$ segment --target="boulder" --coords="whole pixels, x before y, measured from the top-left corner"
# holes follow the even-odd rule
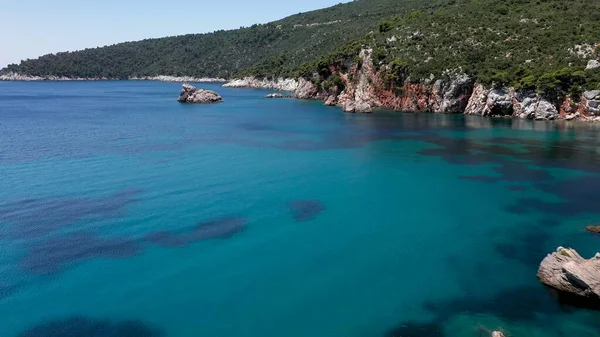
[[[590,91],[583,92],[583,98],[586,100],[582,100],[584,104],[583,108],[586,114],[594,116],[600,115],[600,90],[594,90]]]
[[[313,99],[317,98],[318,90],[318,89],[312,82],[307,80],[303,78],[300,78],[299,83],[295,91],[294,92],[294,97],[300,99]]]
[[[505,337],[505,336],[502,332],[498,331],[494,331],[493,333],[492,331],[492,337]]]
[[[337,102],[336,96],[334,95],[329,95],[324,104],[327,106],[335,106]]]
[[[537,275],[542,283],[554,289],[576,297],[588,304],[597,306],[600,300],[600,252],[588,260],[584,259],[574,249],[559,247],[556,252],[548,255],[542,262],[539,268]]]
[[[589,100],[600,99],[600,90],[590,90],[592,91],[588,91],[584,92],[583,96],[587,99]]]
[[[490,110],[490,115],[495,116],[511,116],[513,113],[513,105],[512,94],[510,90],[504,89],[492,89],[488,94],[487,101],[487,105]]]
[[[553,104],[548,101],[544,99],[540,99],[537,106],[535,110],[535,120],[553,120],[559,118],[559,113],[557,108]]]
[[[590,70],[600,68],[600,61],[596,60],[589,60],[587,65],[585,69],[586,70]]]
[[[370,104],[365,102],[351,100],[347,100],[343,105],[342,107],[344,112],[353,113],[368,113],[372,112],[372,108]]]
[[[183,84],[182,89],[178,101],[184,103],[211,103],[222,102],[222,97],[214,91],[202,89],[198,89],[193,86],[189,84]]]

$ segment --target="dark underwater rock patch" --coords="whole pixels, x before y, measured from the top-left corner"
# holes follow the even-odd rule
[[[58,272],[64,269],[92,258],[105,258],[116,259],[130,257],[138,254],[143,251],[143,246],[134,240],[117,238],[103,238],[90,233],[80,232],[52,238],[32,244],[29,248],[27,254],[21,259],[20,263],[22,268],[30,273],[42,275],[50,274]]]
[[[512,191],[519,192],[525,191],[528,189],[524,186],[518,185],[511,185],[507,187],[507,189]]]
[[[386,332],[384,336],[387,337],[444,337],[443,329],[441,325],[435,322],[427,322],[425,323],[408,321],[400,324]]]
[[[566,217],[578,216],[582,214],[596,214],[600,213],[598,206],[600,203],[600,177],[596,176],[587,176],[578,178],[559,181],[549,181],[535,184],[536,189],[557,197],[563,201],[551,202],[546,201],[536,198],[522,198],[517,200],[511,205],[506,208],[507,211],[518,214],[524,214],[534,211]]]
[[[317,200],[298,200],[290,203],[290,210],[295,221],[299,222],[303,222],[310,221],[316,218],[319,214],[325,210],[325,205]]]
[[[1,300],[12,295],[12,294],[16,292],[17,288],[15,285],[7,284],[0,283],[0,300]]]
[[[122,215],[128,205],[136,201],[141,189],[125,189],[112,194],[106,197],[92,198],[94,197],[70,198],[42,199],[27,199],[4,203],[0,204],[0,223],[5,225],[0,228],[4,235],[22,238],[32,238],[44,236],[82,220],[114,218]]]
[[[146,240],[151,243],[164,247],[182,247],[199,241],[211,239],[222,239],[229,238],[241,232],[245,229],[247,223],[247,219],[239,217],[230,217],[197,224],[192,230],[184,232],[177,232],[161,231],[152,233],[146,236]]]
[[[92,318],[75,316],[63,320],[59,320],[41,324],[19,334],[18,337],[161,337],[165,335],[162,330],[152,327],[140,321],[133,320],[129,321],[112,322],[108,320],[100,320]]]
[[[558,314],[561,310],[553,301],[544,290],[542,285],[535,286],[520,286],[499,291],[491,297],[483,298],[470,294],[445,301],[424,303],[424,308],[435,315],[438,320],[445,321],[454,316],[462,313],[483,314],[489,314],[510,321],[536,321],[538,313],[549,314]]]
[[[460,176],[459,178],[462,180],[478,182],[487,183],[496,183],[500,181],[500,179],[498,178],[486,176]]]
[[[495,244],[494,248],[496,252],[506,259],[518,261],[534,269],[536,268],[540,261],[544,258],[547,253],[547,247],[546,243],[550,240],[551,236],[548,228],[538,228],[534,227],[530,224],[523,224],[519,229],[512,231],[506,236],[508,241]]]

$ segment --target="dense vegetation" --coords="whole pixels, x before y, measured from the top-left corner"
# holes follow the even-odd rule
[[[126,78],[136,76],[166,75],[208,77],[231,77],[247,71],[253,65],[262,60],[273,60],[265,70],[258,66],[253,68],[252,73],[266,75],[296,68],[302,63],[312,61],[342,45],[377,29],[380,20],[416,10],[433,8],[439,0],[358,0],[345,4],[341,4],[325,9],[295,15],[275,22],[229,31],[221,31],[205,34],[195,34],[125,43],[73,52],[46,55],[34,60],[26,60],[17,65],[11,65],[2,71],[39,76],[48,76]],[[276,64],[282,64],[281,69],[272,68]]]
[[[320,72],[322,81],[329,76],[329,64],[347,69],[363,47],[372,48],[374,61],[377,67],[386,65],[383,76],[390,86],[398,86],[409,78],[414,82],[429,78],[440,78],[456,73],[466,73],[476,78],[482,83],[499,87],[510,86],[520,89],[536,89],[550,98],[558,98],[570,93],[577,98],[582,89],[600,89],[600,69],[586,71],[585,66],[589,59],[600,58],[600,1],[574,0],[454,0],[438,10],[420,10],[381,21],[377,32],[327,54],[317,61],[306,64],[294,74],[308,77],[315,72]]]
[[[7,67],[3,70],[38,76],[51,75],[75,77],[95,77],[122,78],[160,75],[226,77],[249,75],[260,77],[287,76],[311,78],[325,85],[341,85],[340,79],[330,72],[332,65],[344,70],[360,63],[359,51],[366,47],[373,49],[374,62],[388,86],[399,88],[406,79],[417,82],[430,78],[441,78],[458,73],[465,73],[488,85],[537,90],[549,97],[561,97],[569,93],[575,97],[584,89],[600,89],[600,69],[585,71],[588,59],[600,58],[600,1],[575,0],[357,0],[352,2],[293,16],[271,23],[233,30],[123,43],[106,47],[46,56]]]

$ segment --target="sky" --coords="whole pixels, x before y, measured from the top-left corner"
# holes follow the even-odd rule
[[[24,59],[38,57],[44,54],[75,50],[149,38],[195,33],[202,33],[222,29],[233,29],[258,23],[264,23],[302,12],[331,6],[348,0],[308,0],[296,1],[268,0],[206,0],[184,1],[149,0],[35,0],[0,0],[0,69],[11,63],[17,63]]]

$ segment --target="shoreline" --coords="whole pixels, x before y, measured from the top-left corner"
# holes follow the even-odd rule
[[[448,111],[437,111],[427,106],[423,107],[419,105],[414,109],[403,104],[397,105],[392,105],[382,100],[381,94],[370,88],[354,95],[343,92],[334,97],[316,87],[310,82],[303,79],[284,78],[262,79],[251,77],[232,79],[183,76],[182,77],[163,75],[139,77],[133,77],[125,79],[95,78],[72,78],[52,76],[41,77],[37,76],[29,76],[11,73],[7,75],[0,75],[0,82],[55,82],[78,81],[150,81],[184,83],[222,83],[221,87],[237,89],[255,89],[270,90],[293,93],[290,98],[311,100],[324,102],[325,105],[340,107],[344,112],[351,113],[369,112],[376,109],[406,113],[424,113],[470,115],[477,115],[494,119],[546,121],[558,122],[593,123],[600,122],[600,116],[584,114],[581,108],[566,113],[558,109],[548,118],[534,118],[530,115],[516,114],[494,115],[495,106],[507,103],[502,101],[510,101],[513,106],[514,90],[509,88],[501,89],[512,95],[506,95],[508,99],[499,100],[495,99],[489,100],[488,95],[492,96],[497,89],[486,89],[475,83],[473,92],[468,97],[463,109]],[[357,102],[362,104],[366,103],[370,107],[364,111],[356,109],[348,109],[347,105],[355,106]],[[361,85],[350,81],[345,77],[347,85],[355,88]],[[598,97],[591,97],[583,102],[596,102]],[[401,100],[410,98],[410,96],[396,98]],[[372,73],[370,77],[377,79],[376,74]],[[446,95],[440,95],[442,100],[447,99]],[[415,97],[417,101],[422,101],[422,97]],[[467,97],[463,96],[463,100]]]
[[[60,82],[83,81],[148,81],[171,82],[181,82],[204,83],[227,83],[229,80],[222,78],[182,76],[158,75],[154,76],[130,77],[125,79],[113,78],[85,78],[58,76],[36,76],[24,75],[13,73],[9,73],[0,75],[0,82]]]

